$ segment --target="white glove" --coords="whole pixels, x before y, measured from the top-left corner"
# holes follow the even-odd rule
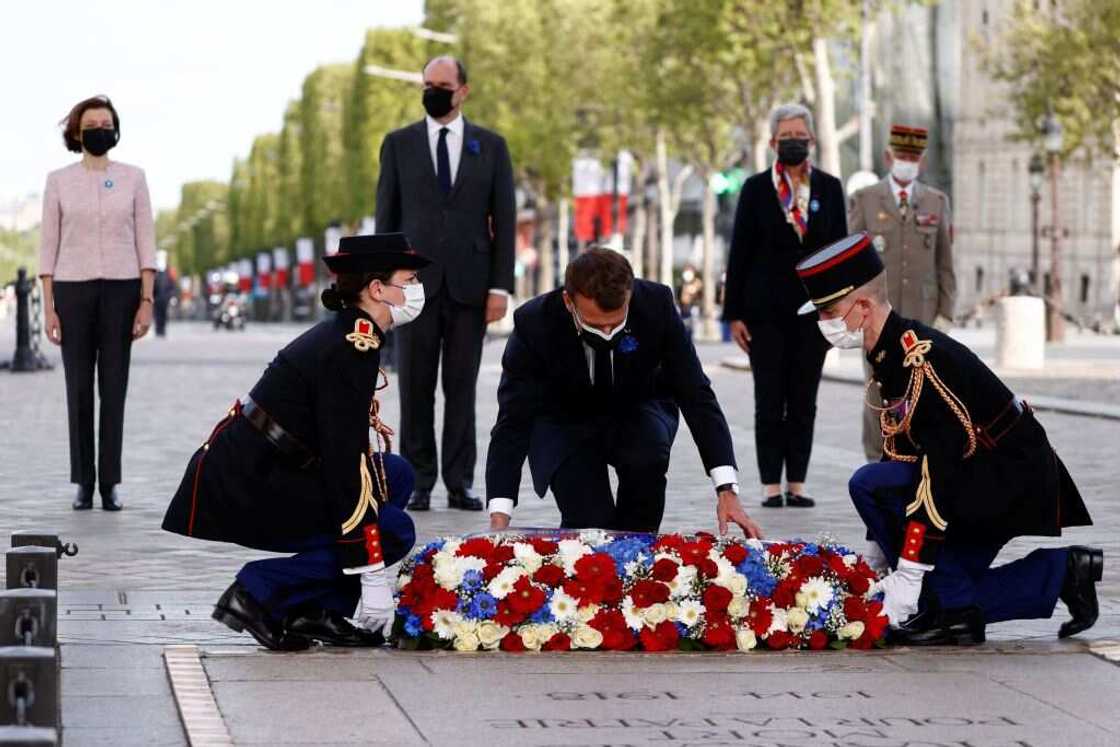
[[[877,575],[882,575],[888,573],[890,569],[888,560],[879,544],[873,540],[869,540],[862,556],[865,561]]]
[[[870,593],[874,594],[880,592],[884,593],[883,610],[892,625],[897,627],[917,612],[923,577],[929,571],[933,569],[932,565],[918,563],[904,559],[900,559],[896,570],[871,586]]]
[[[391,629],[396,607],[392,591],[384,568],[374,571],[368,571],[361,574],[362,594],[353,619],[356,625],[372,632],[380,631],[387,637]]]

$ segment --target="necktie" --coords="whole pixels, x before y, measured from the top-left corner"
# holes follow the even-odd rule
[[[612,371],[611,348],[608,344],[593,346],[594,354],[594,378],[593,387],[596,395],[605,400],[610,397],[612,390]]]
[[[900,212],[904,217],[907,214],[909,205],[908,200],[907,191],[903,189],[899,191],[899,208]]]
[[[446,126],[439,130],[439,137],[437,145],[437,178],[440,189],[445,195],[450,193],[452,187],[451,174],[449,155],[447,144],[447,137],[449,130]]]

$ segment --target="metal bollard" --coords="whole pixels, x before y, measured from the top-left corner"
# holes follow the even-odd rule
[[[8,589],[27,588],[58,590],[58,557],[55,549],[50,547],[32,546],[24,546],[11,549],[6,554],[6,584]]]
[[[22,588],[0,592],[0,646],[30,646],[53,647],[57,645],[57,598],[55,590]]]
[[[26,268],[20,267],[18,271],[15,285],[17,301],[16,326],[16,348],[12,359],[2,366],[14,372],[25,372],[52,368],[37,348],[37,341],[33,336],[33,327],[38,327],[38,319],[33,326],[31,304],[36,305],[35,312],[38,313],[38,300],[33,292],[35,287],[34,281],[28,279]]]
[[[59,724],[59,689],[60,681],[56,649],[34,646],[0,647],[0,725],[55,727]]]
[[[58,532],[44,530],[19,530],[11,534],[11,547],[40,546],[54,548],[60,559],[63,555],[74,556],[78,554],[78,546],[74,543],[63,543],[58,537]]]
[[[57,731],[55,728],[31,726],[0,726],[0,747],[56,747],[59,743]]]

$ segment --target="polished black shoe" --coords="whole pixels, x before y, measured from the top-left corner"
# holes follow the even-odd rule
[[[411,511],[426,511],[430,510],[430,500],[431,498],[430,491],[417,489],[413,492],[406,508]]]
[[[100,492],[102,509],[106,511],[119,511],[125,506],[117,494],[116,485],[100,486]]]
[[[1093,626],[1098,618],[1099,610],[1096,585],[1103,577],[1103,550],[1081,546],[1071,546],[1068,551],[1067,571],[1059,597],[1067,607],[1072,619],[1062,624],[1059,630],[1059,638],[1066,638],[1077,634]]]
[[[781,493],[764,498],[761,503],[762,507],[769,508],[781,508],[784,504],[784,499]]]
[[[339,613],[321,609],[291,616],[285,622],[284,629],[287,635],[295,635],[308,639],[313,639],[331,645],[343,647],[375,647],[384,645],[385,640],[381,632],[372,632],[355,626]]]
[[[289,635],[278,625],[270,620],[263,608],[239,582],[235,581],[219,599],[212,614],[212,618],[226,625],[236,632],[246,631],[265,648],[277,651],[294,651],[306,649],[310,646],[310,641],[306,638],[296,635]]]
[[[973,645],[984,643],[986,639],[985,624],[982,610],[976,606],[954,609],[927,609],[911,617],[899,627],[890,629],[889,642],[893,644],[915,646]]]
[[[471,511],[483,511],[483,502],[468,488],[458,490],[450,491],[448,497],[448,504],[450,508]]]
[[[73,510],[88,510],[92,508],[92,501],[94,490],[94,485],[79,485],[72,506]]]
[[[790,507],[805,508],[810,508],[815,506],[815,500],[807,496],[795,494],[791,492],[787,492],[785,496],[785,505]]]

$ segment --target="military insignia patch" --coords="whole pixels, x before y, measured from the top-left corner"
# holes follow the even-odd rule
[[[353,344],[356,349],[361,352],[365,352],[372,349],[375,350],[380,347],[380,341],[378,337],[374,335],[373,322],[360,318],[355,321],[354,331],[347,334],[345,339]]]
[[[900,341],[905,354],[904,361],[904,366],[909,367],[917,366],[919,367],[924,364],[924,355],[929,352],[932,346],[932,342],[928,340],[920,340],[913,330],[908,330],[901,336]]]
[[[878,353],[875,359],[875,363],[882,363],[884,360],[886,355],[886,351],[884,350]]]

